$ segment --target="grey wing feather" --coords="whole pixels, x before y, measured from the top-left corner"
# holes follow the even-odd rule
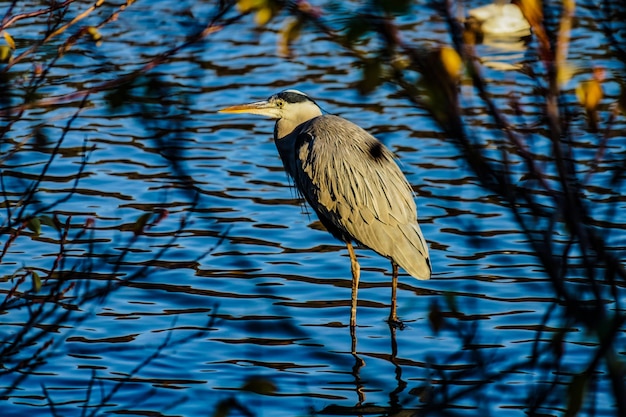
[[[356,241],[391,259],[413,276],[420,279],[429,279],[431,271],[427,246],[417,222],[416,208],[412,190],[394,159],[393,154],[376,139],[358,126],[337,116],[325,115],[311,120],[296,130],[294,164],[291,169],[295,184],[329,230],[340,239]]]

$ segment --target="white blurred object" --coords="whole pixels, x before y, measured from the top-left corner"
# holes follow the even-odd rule
[[[480,30],[486,36],[526,37],[531,35],[531,27],[528,21],[526,20],[518,6],[510,3],[506,4],[500,1],[487,5],[469,10],[469,18],[477,20],[480,24]]]

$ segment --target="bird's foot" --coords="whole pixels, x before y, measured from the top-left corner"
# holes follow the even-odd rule
[[[402,330],[406,327],[404,323],[396,316],[397,317],[389,317],[387,321],[389,326],[393,328]]]

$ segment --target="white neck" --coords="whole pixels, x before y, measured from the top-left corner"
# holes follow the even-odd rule
[[[295,130],[300,125],[305,122],[321,115],[322,113],[319,107],[310,101],[304,101],[306,102],[288,104],[288,110],[283,113],[281,118],[276,123],[276,139],[279,140],[284,138]]]

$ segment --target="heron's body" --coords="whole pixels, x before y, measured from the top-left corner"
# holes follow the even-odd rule
[[[351,243],[355,242],[371,249],[391,260],[393,267],[392,320],[397,320],[395,313],[395,291],[397,275],[396,264],[418,279],[430,279],[431,269],[427,246],[417,221],[416,207],[412,189],[396,163],[392,154],[381,142],[353,123],[334,115],[323,115],[317,104],[302,93],[295,90],[288,90],[271,97],[268,101],[227,108],[224,112],[243,112],[261,114],[277,119],[274,134],[275,142],[286,171],[292,178],[297,189],[315,211],[321,221],[330,233],[347,244],[352,263],[353,283],[353,312],[350,325],[355,325],[356,298],[359,276],[359,268]]]
[[[430,278],[430,267],[428,263],[428,252],[417,221],[416,208],[412,190],[388,149],[357,125],[333,115],[320,115],[301,124],[285,136],[276,138],[276,144],[286,169],[297,187],[329,232],[344,242],[355,241],[392,260],[416,278],[425,279]]]

